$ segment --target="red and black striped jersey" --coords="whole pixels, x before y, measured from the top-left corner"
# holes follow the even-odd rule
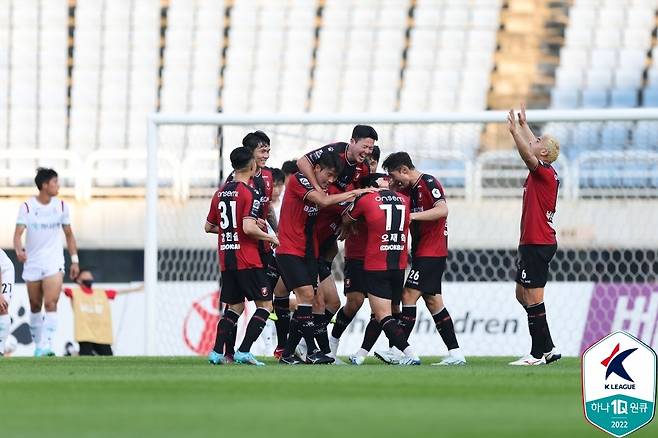
[[[351,162],[347,157],[347,152],[350,144],[343,142],[329,144],[308,153],[305,156],[313,166],[315,165],[324,152],[334,152],[338,154],[343,164],[343,168],[341,172],[337,177],[334,185],[344,192],[356,188],[361,188],[365,181],[369,181],[370,170],[368,164],[365,162],[360,163],[356,162]]]
[[[350,201],[332,205],[320,210],[317,217],[315,227],[319,248],[319,254],[322,255],[333,246],[337,239],[340,229],[342,218],[342,214],[350,204]],[[330,185],[326,193],[330,195],[342,193],[337,187]]]
[[[207,217],[208,222],[219,227],[218,240],[219,263],[221,271],[250,269],[263,267],[258,241],[246,235],[243,229],[243,220],[248,219],[258,220],[260,208],[258,195],[253,188],[241,182],[231,181],[224,184],[214,195],[211,202],[210,210]]]
[[[378,192],[367,193],[357,197],[345,214],[349,215],[353,220],[363,219],[367,228],[367,242],[364,260],[364,271],[378,271],[400,269],[406,269],[408,260],[409,200],[404,195],[388,190],[383,190]]]
[[[551,165],[540,161],[536,169],[530,172],[524,184],[523,204],[522,211],[520,244],[541,244],[548,245],[557,243],[556,234],[552,224],[554,214],[555,214],[558,195],[559,181],[557,173]]]
[[[273,189],[273,182],[272,169],[268,167],[259,168],[257,172],[249,181],[249,185],[256,190],[259,196],[258,198],[260,202],[259,218],[266,220],[269,214]],[[233,181],[234,173],[232,172],[226,180],[226,183]]]
[[[446,218],[441,218],[435,221],[413,221],[410,226],[411,236],[412,239],[411,250],[412,257],[445,257],[448,253],[448,235],[447,222]],[[423,212],[431,209],[440,202],[445,202],[445,194],[442,186],[436,178],[428,174],[422,174],[410,189],[402,190],[402,193],[410,198],[411,212]]]
[[[286,186],[282,203],[278,234],[280,245],[276,250],[277,254],[287,254],[301,257],[318,258],[318,243],[315,231],[315,224],[319,209],[317,205],[306,200],[307,196],[311,191],[315,190],[309,181],[302,173],[298,172],[290,177]]]
[[[358,221],[356,224],[356,232],[345,239],[345,259],[358,260],[363,261],[365,257],[365,252],[368,236],[368,230],[364,221]]]

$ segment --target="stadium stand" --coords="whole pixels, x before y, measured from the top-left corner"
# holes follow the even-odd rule
[[[0,178],[18,192],[30,186],[33,167],[40,163],[59,168],[67,194],[86,196],[142,194],[145,174],[146,115],[152,112],[253,112],[468,111],[507,107],[520,101],[560,108],[582,108],[658,106],[658,51],[655,37],[657,0],[576,0],[572,1],[464,0],[222,0],[110,0],[0,0],[0,163]],[[487,167],[489,151],[512,146],[504,125],[434,125],[379,126],[381,143],[413,149],[423,167],[444,174],[447,187],[466,188],[471,170]],[[219,166],[218,145],[236,145],[245,129],[233,127],[160,127],[163,185],[181,186],[182,196],[190,195],[190,188],[211,186]],[[655,152],[658,123],[589,123],[546,125],[562,139],[566,166],[578,165],[581,154],[598,148],[612,153],[634,150]],[[266,127],[274,145],[272,161],[278,163],[314,145],[342,138],[349,126]],[[656,169],[625,160],[613,169],[619,175],[608,181],[582,177],[584,188],[633,187],[656,180]],[[39,152],[47,147],[52,155]]]

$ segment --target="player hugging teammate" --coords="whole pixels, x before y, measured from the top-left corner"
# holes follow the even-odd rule
[[[436,177],[417,170],[407,152],[392,153],[382,162],[387,174],[376,174],[379,155],[377,132],[370,126],[356,125],[349,142],[333,143],[312,151],[297,160],[298,171],[287,178],[278,223],[269,206],[272,194],[272,172],[264,166],[269,154],[269,138],[260,131],[248,134],[231,156],[234,173],[214,195],[205,230],[217,234],[222,281],[221,301],[226,307],[218,324],[216,343],[209,356],[210,364],[230,363],[234,354],[237,363],[263,365],[248,350],[260,334],[272,309],[276,311],[277,347],[273,355],[283,364],[326,364],[340,362],[336,355],[341,337],[367,297],[372,311],[361,348],[349,358],[352,364],[361,365],[383,331],[389,340],[389,350],[375,352],[376,357],[388,364],[419,365],[421,360],[408,342],[416,321],[416,302],[422,297],[433,318],[437,331],[448,350],[448,356],[435,365],[465,365],[466,361],[458,343],[452,319],[443,301],[441,284],[448,254],[447,201],[442,185]],[[517,298],[527,311],[532,342],[531,354],[512,364],[533,365],[556,361],[560,356],[553,346],[546,321],[543,294],[550,259],[555,251],[554,233],[546,230],[551,225],[531,215],[538,196],[541,209],[554,212],[557,195],[557,176],[549,164],[557,158],[559,144],[551,137],[534,138],[521,112],[519,130],[510,111],[510,129],[521,155],[531,172],[525,187],[517,294]],[[331,271],[339,238],[345,240],[344,291],[347,303],[342,307]],[[238,318],[244,308],[244,300],[255,301],[257,308],[248,325],[244,341],[237,352],[233,352]],[[291,312],[289,292],[295,293],[297,307]],[[326,328],[335,315],[336,319],[330,337]],[[405,280],[410,251],[411,265]],[[276,236],[268,233],[266,221]]]

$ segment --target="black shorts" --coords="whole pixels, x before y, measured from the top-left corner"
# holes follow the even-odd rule
[[[366,287],[367,289],[364,278],[363,260],[351,259],[346,259],[344,266],[344,294],[355,292],[361,293],[367,296]]]
[[[318,261],[318,271],[319,281],[320,283],[332,275],[332,262],[322,258],[321,257]]]
[[[273,297],[273,293],[265,268],[252,268],[254,269],[236,270],[226,270],[221,273],[220,284],[221,293],[220,296],[220,302],[228,304],[237,304],[242,303],[245,299],[249,301],[270,301]]]
[[[401,300],[401,297],[404,285],[404,270],[398,269],[399,270],[376,271],[363,270],[363,276],[366,286],[366,292],[380,298],[391,300],[393,304],[399,304]]]
[[[542,288],[547,284],[549,265],[557,250],[557,245],[537,245],[529,244],[527,245],[520,245],[518,248],[516,282],[525,288]]]
[[[405,288],[414,289],[419,291],[424,295],[440,295],[442,291],[441,286],[442,279],[446,266],[446,261],[447,257],[417,257],[413,259],[411,267],[405,283]]]
[[[262,257],[264,266],[266,266],[266,273],[270,282],[270,286],[271,290],[274,290],[280,276],[275,258],[273,252],[268,252]]]
[[[279,271],[287,290],[292,291],[300,287],[310,285],[317,290],[318,266],[318,260],[314,258],[305,258],[293,255],[285,254],[276,254],[276,260]]]

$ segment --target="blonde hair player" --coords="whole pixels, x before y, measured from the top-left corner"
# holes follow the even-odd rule
[[[19,209],[14,236],[14,247],[18,261],[24,264],[22,278],[26,282],[31,309],[30,322],[30,330],[35,346],[35,356],[53,356],[52,343],[57,327],[57,303],[62,289],[64,270],[64,256],[60,228],[64,231],[68,250],[71,256],[70,278],[75,279],[79,273],[79,262],[76,243],[71,226],[68,204],[56,197],[59,190],[58,175],[53,169],[38,168],[35,180],[39,193],[22,204]],[[22,234],[26,232],[26,243],[24,248],[22,241]],[[41,314],[45,306],[45,315]]]
[[[14,281],[14,267],[11,261],[3,250],[0,248],[0,356],[1,358],[4,354],[6,346],[6,341],[10,333],[11,325],[11,320],[8,311],[11,300]]]
[[[557,250],[556,234],[552,223],[556,208],[559,184],[558,176],[551,164],[559,157],[559,142],[549,135],[535,136],[527,124],[524,104],[521,105],[517,123],[513,109],[509,111],[507,122],[518,151],[529,170],[529,174],[524,184],[523,201],[517,262],[516,287],[516,297],[527,313],[529,330],[532,340],[531,353],[509,364],[523,366],[542,365],[556,361],[561,358],[553,343],[547,321],[544,300],[544,288],[547,282],[549,265]]]

